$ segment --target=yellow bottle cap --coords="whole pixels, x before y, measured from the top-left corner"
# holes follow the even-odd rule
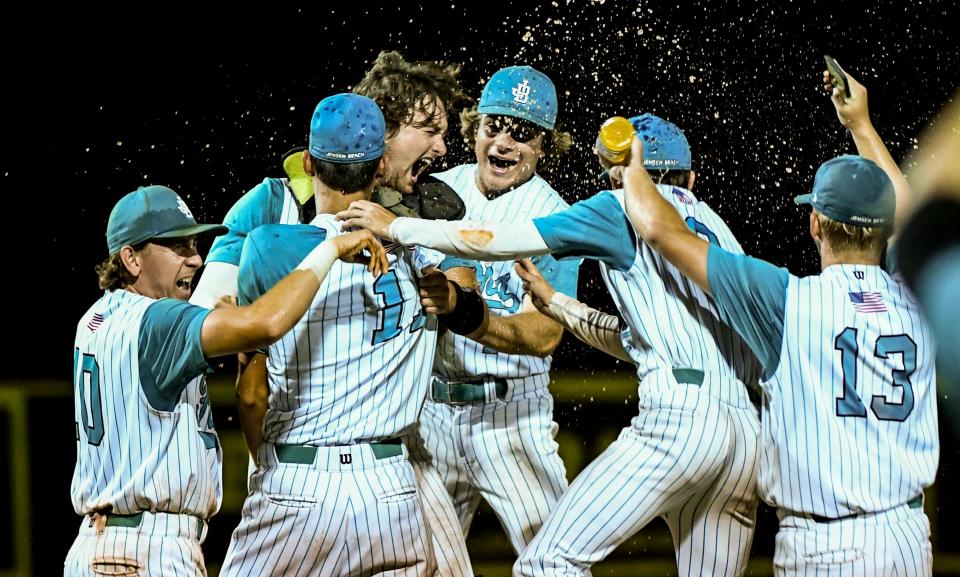
[[[601,156],[613,164],[624,164],[631,146],[635,131],[629,120],[623,117],[615,116],[605,121],[601,126],[596,142],[597,149]]]

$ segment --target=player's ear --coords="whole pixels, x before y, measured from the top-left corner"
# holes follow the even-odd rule
[[[686,189],[692,192],[696,178],[696,174],[694,170],[688,171],[688,176]]]
[[[380,159],[375,177],[378,178],[382,178],[386,174],[387,160],[387,156],[385,153]]]
[[[305,150],[302,152],[303,166],[304,172],[308,175],[313,176],[315,175],[312,156],[310,155],[309,150]]]
[[[138,252],[130,245],[126,245],[121,248],[120,255],[121,263],[133,277],[139,277],[141,270],[141,265]]]
[[[815,211],[811,211],[809,218],[809,228],[811,236],[815,242],[821,242],[821,232],[819,220]]]

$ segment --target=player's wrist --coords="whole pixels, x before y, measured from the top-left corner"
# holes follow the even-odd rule
[[[340,249],[334,239],[327,239],[314,248],[301,262],[296,268],[299,270],[308,270],[314,273],[320,282],[322,282],[335,261],[340,257]]]

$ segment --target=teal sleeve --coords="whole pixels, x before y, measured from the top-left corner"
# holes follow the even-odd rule
[[[260,297],[297,267],[304,258],[317,246],[326,239],[325,229],[310,225],[289,225],[271,224],[258,227],[249,234],[245,240],[239,262],[238,283],[238,303],[242,306],[248,305]]]
[[[789,280],[789,272],[765,261],[727,251],[711,243],[708,250],[707,272],[709,285],[722,320],[736,330],[755,354],[763,366],[765,379],[773,375],[778,365],[783,338],[787,287]]]
[[[453,268],[463,267],[464,268],[476,269],[477,261],[447,255],[439,266],[439,270],[444,272]]]
[[[579,268],[582,261],[578,259],[568,259],[558,260],[550,255],[543,255],[531,259],[546,280],[558,291],[573,298],[577,298],[578,278]]]
[[[162,299],[148,306],[141,321],[139,336],[139,373],[141,385],[149,403],[155,410],[172,411],[177,404],[184,389],[191,380],[205,373],[209,368],[202,349],[200,335],[203,322],[211,310],[174,299]]]
[[[937,367],[953,386],[960,386],[960,340],[957,335],[960,324],[960,309],[957,305],[960,300],[960,247],[954,247],[943,251],[931,259],[924,267],[917,279],[917,295],[922,312],[932,328],[935,342],[937,346]]]
[[[283,181],[279,179],[267,179],[242,196],[231,208],[222,222],[229,229],[227,233],[216,238],[213,243],[207,257],[207,262],[221,262],[239,266],[240,257],[244,241],[249,233],[261,225],[278,223],[281,215],[286,191]]]
[[[544,241],[557,258],[580,257],[603,261],[617,270],[626,271],[632,266],[636,256],[636,242],[633,229],[617,198],[607,190],[573,205],[566,210],[532,220]]]

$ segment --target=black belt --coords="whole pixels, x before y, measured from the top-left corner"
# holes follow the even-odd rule
[[[833,518],[812,514],[807,516],[816,523],[830,523],[844,520],[853,519],[863,514],[861,513],[855,513],[849,515]],[[914,509],[922,508],[923,504],[923,495],[921,494],[909,500],[906,504],[909,508]]]
[[[486,401],[485,381],[461,382],[447,382],[435,377],[432,379],[431,394],[431,399],[435,402],[453,405],[476,403],[481,403]],[[507,380],[497,377],[494,381],[496,396],[501,400],[505,398],[508,388]]]
[[[314,464],[318,448],[314,446],[296,445],[275,445],[274,447],[278,462],[288,464]],[[382,459],[403,455],[401,439],[388,439],[386,440],[368,443],[370,446],[376,459]]]

